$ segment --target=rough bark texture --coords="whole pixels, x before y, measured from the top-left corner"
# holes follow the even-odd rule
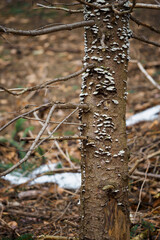
[[[85,103],[89,105],[90,111],[81,110],[80,117],[83,125],[81,128],[81,134],[88,137],[88,141],[84,140],[82,143],[82,178],[81,201],[81,227],[80,240],[129,240],[129,222],[128,199],[128,161],[126,141],[126,126],[125,122],[126,102],[126,86],[127,74],[128,52],[129,45],[128,40],[130,34],[127,15],[117,15],[110,8],[100,9],[94,9],[86,6],[84,12],[85,20],[95,20],[95,26],[85,28],[85,63],[95,63],[96,66],[92,69],[88,69],[83,75],[82,91],[81,96],[81,103]],[[92,1],[88,0],[88,2],[101,4],[105,4],[109,1],[99,0]]]

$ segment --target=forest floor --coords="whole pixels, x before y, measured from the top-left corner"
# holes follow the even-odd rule
[[[50,183],[29,185],[25,184],[13,184],[1,178],[0,183],[0,239],[21,239],[31,239],[36,236],[45,235],[64,236],[69,237],[78,236],[79,219],[79,190],[75,191],[61,188],[57,184]],[[37,37],[17,37],[9,35],[2,35],[0,41],[0,84],[8,88],[20,88],[37,84],[61,76],[65,76],[81,69],[83,56],[83,28],[78,30],[58,32],[54,34],[45,35]],[[143,239],[160,239],[160,187],[159,183],[160,175],[160,118],[150,122],[142,122],[127,128],[128,144],[130,151],[129,169],[133,167],[137,160],[143,159],[130,177],[129,184],[129,196],[131,216],[131,239],[143,233]],[[0,125],[3,125],[16,116],[35,107],[52,101],[78,103],[81,83],[81,77],[57,84],[50,88],[16,97],[0,91]],[[0,21],[2,25],[18,28],[31,29],[54,23],[71,23],[84,19],[81,14],[71,15],[67,13],[39,9],[27,1],[13,1],[7,4],[4,0],[0,2]],[[38,121],[30,119],[20,120],[8,127],[1,133],[0,144],[0,168],[1,172],[17,163],[30,146],[30,142],[24,141],[20,143],[20,137],[36,135],[41,127]],[[138,68],[136,63],[130,61],[128,83],[127,118],[146,109],[160,104],[160,91],[150,83]],[[80,161],[79,140],[59,141],[59,147],[64,151],[65,155],[70,157],[71,163],[62,154],[52,142],[46,142],[39,148],[21,168],[21,172],[25,175],[43,164],[54,163],[59,163],[60,167],[80,167]],[[153,46],[142,43],[132,39],[130,51],[131,59],[139,61],[156,82],[160,84],[160,49]],[[136,10],[134,15],[144,21],[153,25],[158,28],[160,26],[159,11]],[[75,125],[62,125],[54,136],[71,136],[78,135],[78,115],[69,117],[69,123],[74,121]],[[131,23],[131,28],[140,35],[144,35],[151,40],[157,41],[159,36],[144,28]],[[68,110],[57,110],[54,114],[54,121],[62,121],[65,116],[71,112]],[[40,118],[45,119],[48,113],[45,108],[38,112]]]

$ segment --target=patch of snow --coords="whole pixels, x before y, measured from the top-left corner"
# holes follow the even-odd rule
[[[46,175],[39,177],[34,180],[30,182],[30,185],[37,183],[41,183],[39,184],[51,182],[58,184],[61,188],[72,189],[76,189],[80,188],[81,184],[81,174],[79,173],[70,173],[66,172],[68,173],[62,173],[51,175]],[[9,181],[13,184],[21,184],[26,182],[32,178],[33,178],[38,174],[44,173],[48,171],[51,171],[57,168],[57,164],[50,164],[46,165],[43,165],[38,168],[32,172],[26,177],[22,176],[24,175],[16,171],[14,171],[2,178]]]
[[[61,188],[72,189],[76,189],[80,188],[81,184],[81,173],[73,173],[65,172],[67,173],[62,173],[51,175],[45,175],[37,178],[33,181],[29,183],[31,184],[40,183],[40,184],[50,182],[57,183]],[[14,171],[4,177],[3,178],[9,181],[13,184],[20,184],[24,183],[33,178],[38,174],[44,173],[48,171],[52,171],[57,168],[58,164],[53,164],[51,163],[47,165],[43,165],[36,169],[32,172],[26,177],[22,176],[24,175],[17,171]],[[126,123],[127,127],[144,121],[152,121],[158,118],[160,113],[160,105],[158,105],[153,107],[139,113],[138,113],[127,119]],[[94,113],[94,115],[99,116],[99,114],[98,113]],[[102,115],[106,117],[108,116],[106,115]],[[95,138],[99,138],[98,136]],[[111,138],[109,135],[108,138],[110,137]]]
[[[148,109],[134,115],[127,119],[126,124],[126,126],[131,126],[138,123],[145,121],[152,121],[158,118],[160,113],[160,105],[159,105],[152,107]]]

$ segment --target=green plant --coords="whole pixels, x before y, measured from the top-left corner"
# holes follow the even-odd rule
[[[25,124],[26,119],[21,118],[17,120],[15,124],[15,127],[11,134],[11,139],[3,138],[0,139],[1,144],[2,143],[6,143],[7,142],[12,146],[14,146],[17,150],[18,155],[20,158],[21,159],[25,157],[26,153],[26,151],[24,151],[23,146],[25,145],[26,141],[20,141],[19,143],[19,133],[23,131],[22,137],[26,137],[28,134],[29,130],[33,130],[33,126],[26,127]],[[0,167],[1,169],[5,169],[5,170],[9,168],[9,167],[14,164],[1,164]],[[23,163],[22,166],[22,170],[23,172],[27,170],[29,166],[28,165],[30,164],[26,163]]]
[[[130,234],[131,239],[132,238],[136,236],[138,229],[138,224],[134,225],[132,228],[131,226]]]
[[[15,128],[12,133],[11,136],[12,136],[10,140],[8,140],[11,145],[15,147],[16,147],[17,151],[18,149],[18,154],[20,158],[23,158],[26,154],[26,153],[23,149],[23,147],[26,142],[25,141],[21,141],[19,144],[19,138],[18,134],[22,131],[23,131],[23,133],[22,137],[26,137],[27,136],[29,131],[32,130],[33,130],[33,126],[28,126],[30,127],[25,128],[25,122],[26,120],[22,118],[21,118],[17,120],[15,124]]]
[[[46,157],[44,155],[45,152],[43,148],[39,146],[36,150],[38,152],[42,159],[42,163],[44,164],[46,160]]]
[[[155,231],[155,227],[153,223],[143,220],[142,221],[142,227],[145,229],[151,231],[149,232],[154,232]]]
[[[17,238],[13,238],[15,239],[7,237],[2,238],[2,240],[33,240],[33,235],[31,234],[26,233],[28,234],[24,234]]]

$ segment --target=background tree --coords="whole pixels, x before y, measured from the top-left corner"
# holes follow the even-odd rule
[[[1,34],[10,34],[26,36],[37,36],[58,31],[71,30],[76,28],[85,27],[85,50],[84,65],[83,69],[66,77],[59,78],[31,87],[24,88],[21,92],[16,92],[15,89],[8,89],[1,86],[1,89],[13,95],[19,96],[27,92],[40,90],[56,82],[64,81],[79,75],[84,72],[83,77],[81,100],[80,104],[62,103],[48,103],[20,115],[1,127],[1,131],[17,119],[24,117],[42,108],[49,108],[49,114],[39,133],[24,158],[8,170],[1,174],[2,177],[12,171],[26,161],[27,161],[33,151],[45,141],[49,139],[62,123],[68,119],[73,113],[80,109],[81,129],[81,136],[78,138],[82,140],[82,161],[81,165],[82,173],[81,206],[81,222],[80,239],[129,239],[129,228],[130,224],[129,219],[128,194],[128,154],[126,140],[125,112],[126,112],[126,87],[128,67],[128,60],[129,38],[133,38],[160,47],[159,43],[154,42],[138,36],[130,31],[128,22],[130,15],[135,8],[151,8],[160,9],[159,5],[153,5],[124,1],[105,1],[101,0],[93,1],[87,1],[79,0],[78,2],[84,5],[84,21],[69,24],[65,25],[51,26],[35,30],[18,30],[1,26]],[[53,131],[48,131],[48,136],[41,139],[44,132],[47,128],[51,119],[53,112],[56,108],[61,109],[76,109],[57,125]],[[46,5],[38,4],[40,7],[66,11],[71,13],[75,12],[80,13],[82,9],[71,10],[67,8],[58,7],[53,4]],[[156,32],[160,32],[153,27],[143,23],[131,16],[131,20],[137,23],[145,26]]]

